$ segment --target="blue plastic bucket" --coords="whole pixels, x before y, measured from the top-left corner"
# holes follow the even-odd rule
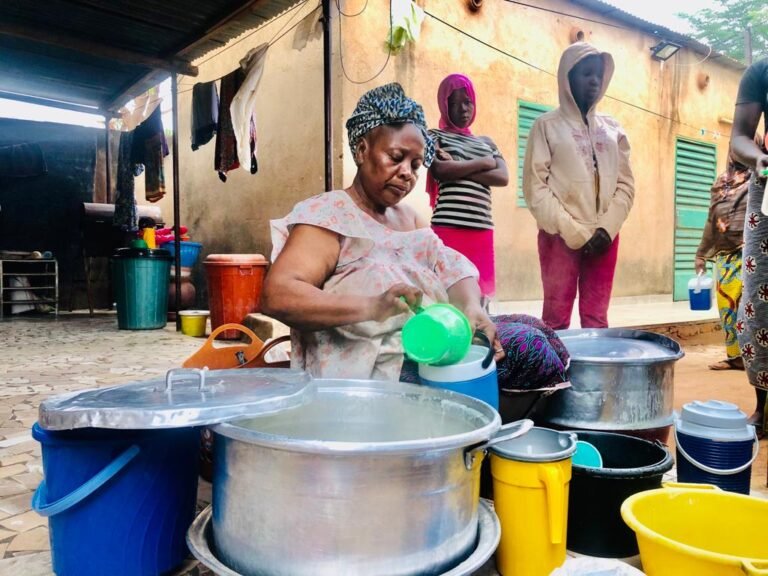
[[[499,409],[499,395],[496,365],[493,360],[483,368],[490,350],[485,346],[472,345],[464,359],[455,364],[440,366],[419,364],[419,376],[422,384],[449,390],[473,397],[487,403],[497,410]]]
[[[188,241],[180,241],[180,267],[193,267],[196,263],[199,257],[203,245],[200,243]],[[160,245],[160,248],[167,250],[173,255],[175,254],[175,247],[174,242],[169,242]]]
[[[47,431],[34,424],[33,437],[42,444],[44,478],[33,497],[32,506],[35,511],[48,518],[54,572],[59,576],[157,576],[171,571],[184,561],[188,553],[185,540],[186,532],[195,515],[197,491],[199,430],[193,428],[144,431],[107,430],[90,428],[70,431]]]
[[[710,310],[712,306],[712,292],[714,284],[713,279],[707,276],[698,275],[697,277],[690,279],[688,284],[689,300],[689,305],[691,310],[698,311]]]
[[[677,459],[677,478],[679,482],[713,484],[724,490],[748,495],[750,491],[751,467],[757,455],[758,442],[753,425],[747,425],[747,416],[734,404],[717,401],[697,402],[685,404],[681,416],[675,419],[675,430]]]

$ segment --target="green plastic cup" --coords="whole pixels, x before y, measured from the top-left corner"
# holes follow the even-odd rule
[[[443,365],[454,364],[462,360],[470,350],[473,332],[469,320],[460,310],[449,304],[438,303],[426,307],[407,321],[403,328],[402,335],[403,346],[407,356],[418,363],[434,365]]]

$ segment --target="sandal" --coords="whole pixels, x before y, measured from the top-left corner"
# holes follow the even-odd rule
[[[718,371],[727,370],[744,370],[744,366],[743,361],[741,357],[737,357],[735,358],[729,358],[715,363],[708,366],[709,369]]]

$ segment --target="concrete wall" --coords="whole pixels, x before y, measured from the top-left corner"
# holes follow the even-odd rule
[[[699,64],[703,57],[684,49],[664,64],[651,59],[649,48],[658,40],[635,30],[598,24],[504,2],[485,2],[479,13],[469,11],[466,0],[425,0],[419,3],[430,13],[480,39],[549,72],[555,74],[560,55],[569,44],[572,28],[582,29],[586,40],[613,54],[617,68],[607,95],[678,120],[680,125],[609,98],[602,102],[601,111],[614,115],[626,129],[633,149],[632,162],[636,177],[636,203],[623,232],[614,295],[671,293],[673,284],[674,182],[674,139],[679,136],[717,143],[720,167],[724,168],[730,125],[718,123],[718,117],[731,117],[740,73],[709,60]],[[472,78],[478,98],[477,117],[472,129],[477,134],[491,135],[504,154],[510,169],[510,186],[494,190],[494,216],[496,227],[497,283],[499,301],[541,298],[535,223],[527,209],[517,206],[517,99],[557,106],[557,83],[555,78],[480,44],[427,15],[420,40],[390,60],[385,72],[371,82],[358,86],[342,80],[342,117],[350,113],[360,95],[370,88],[393,80],[401,83],[408,94],[422,103],[432,126],[440,119],[435,96],[440,82],[448,73],[461,72]],[[381,47],[388,29],[388,3],[371,1],[363,14],[355,19],[342,19],[346,69],[353,80],[372,76],[387,58]],[[607,19],[567,2],[537,2],[545,8],[601,21]],[[429,211],[422,177],[418,187],[407,200],[428,216]],[[344,183],[348,185],[354,173],[353,160],[344,147]],[[699,72],[711,76],[710,86],[701,91],[696,84]],[[346,1],[344,11],[355,13],[365,0]],[[723,134],[718,138],[708,132],[702,137],[700,128]]]
[[[657,39],[622,25],[611,27],[505,2],[486,2],[478,13],[469,12],[466,0],[419,0],[421,6],[447,22],[546,71],[555,73],[561,52],[569,45],[572,28],[582,29],[588,41],[614,54],[617,69],[607,96],[633,103],[635,107],[607,98],[600,109],[615,116],[627,130],[633,149],[632,161],[637,181],[635,206],[623,231],[614,295],[656,294],[672,292],[674,217],[674,144],[677,136],[717,143],[720,169],[724,168],[730,125],[717,122],[719,117],[731,118],[740,72],[683,49],[665,64],[651,60],[649,49]],[[369,1],[364,12],[355,18],[341,17],[343,45],[339,43],[339,15],[334,11],[333,106],[335,188],[351,184],[355,166],[347,146],[344,122],[363,93],[374,86],[396,80],[424,106],[431,126],[438,123],[436,93],[440,80],[449,73],[460,72],[472,77],[479,100],[474,132],[491,136],[505,154],[510,170],[510,186],[494,190],[498,295],[500,301],[541,298],[535,222],[526,209],[517,206],[517,99],[557,105],[557,87],[555,78],[476,42],[428,16],[419,41],[390,58],[382,73],[368,83],[356,84],[375,75],[388,59],[384,44],[389,26],[388,1]],[[182,224],[189,226],[194,239],[205,243],[204,254],[215,252],[259,252],[270,255],[268,220],[285,215],[296,202],[323,190],[323,146],[322,39],[315,35],[300,51],[293,44],[302,37],[301,26],[271,47],[257,99],[260,171],[255,177],[239,169],[223,185],[213,170],[213,142],[193,153],[189,144],[191,83],[216,78],[232,70],[247,50],[273,37],[290,16],[275,22],[214,57],[201,58],[199,78],[182,81],[180,103]],[[606,22],[604,18],[564,1],[537,2],[550,9]],[[406,200],[428,217],[429,213],[423,173],[416,190]],[[354,14],[364,7],[365,0],[342,1],[344,13]],[[173,222],[169,179],[169,195],[161,203],[167,223]],[[699,73],[710,75],[710,85],[702,91],[696,84]],[[669,122],[639,108],[677,119],[680,123]],[[301,7],[294,23],[315,6]],[[719,138],[708,132],[701,136],[700,129],[722,133]]]

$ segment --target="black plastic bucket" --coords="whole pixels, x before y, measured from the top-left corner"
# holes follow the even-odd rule
[[[571,480],[568,517],[567,548],[577,553],[600,557],[623,558],[639,554],[635,533],[621,520],[620,508],[625,499],[636,493],[661,487],[662,475],[673,467],[673,459],[665,445],[629,436],[613,433],[576,431],[579,440],[585,441],[595,446],[601,454],[603,461],[603,468],[589,468],[574,464]]]

